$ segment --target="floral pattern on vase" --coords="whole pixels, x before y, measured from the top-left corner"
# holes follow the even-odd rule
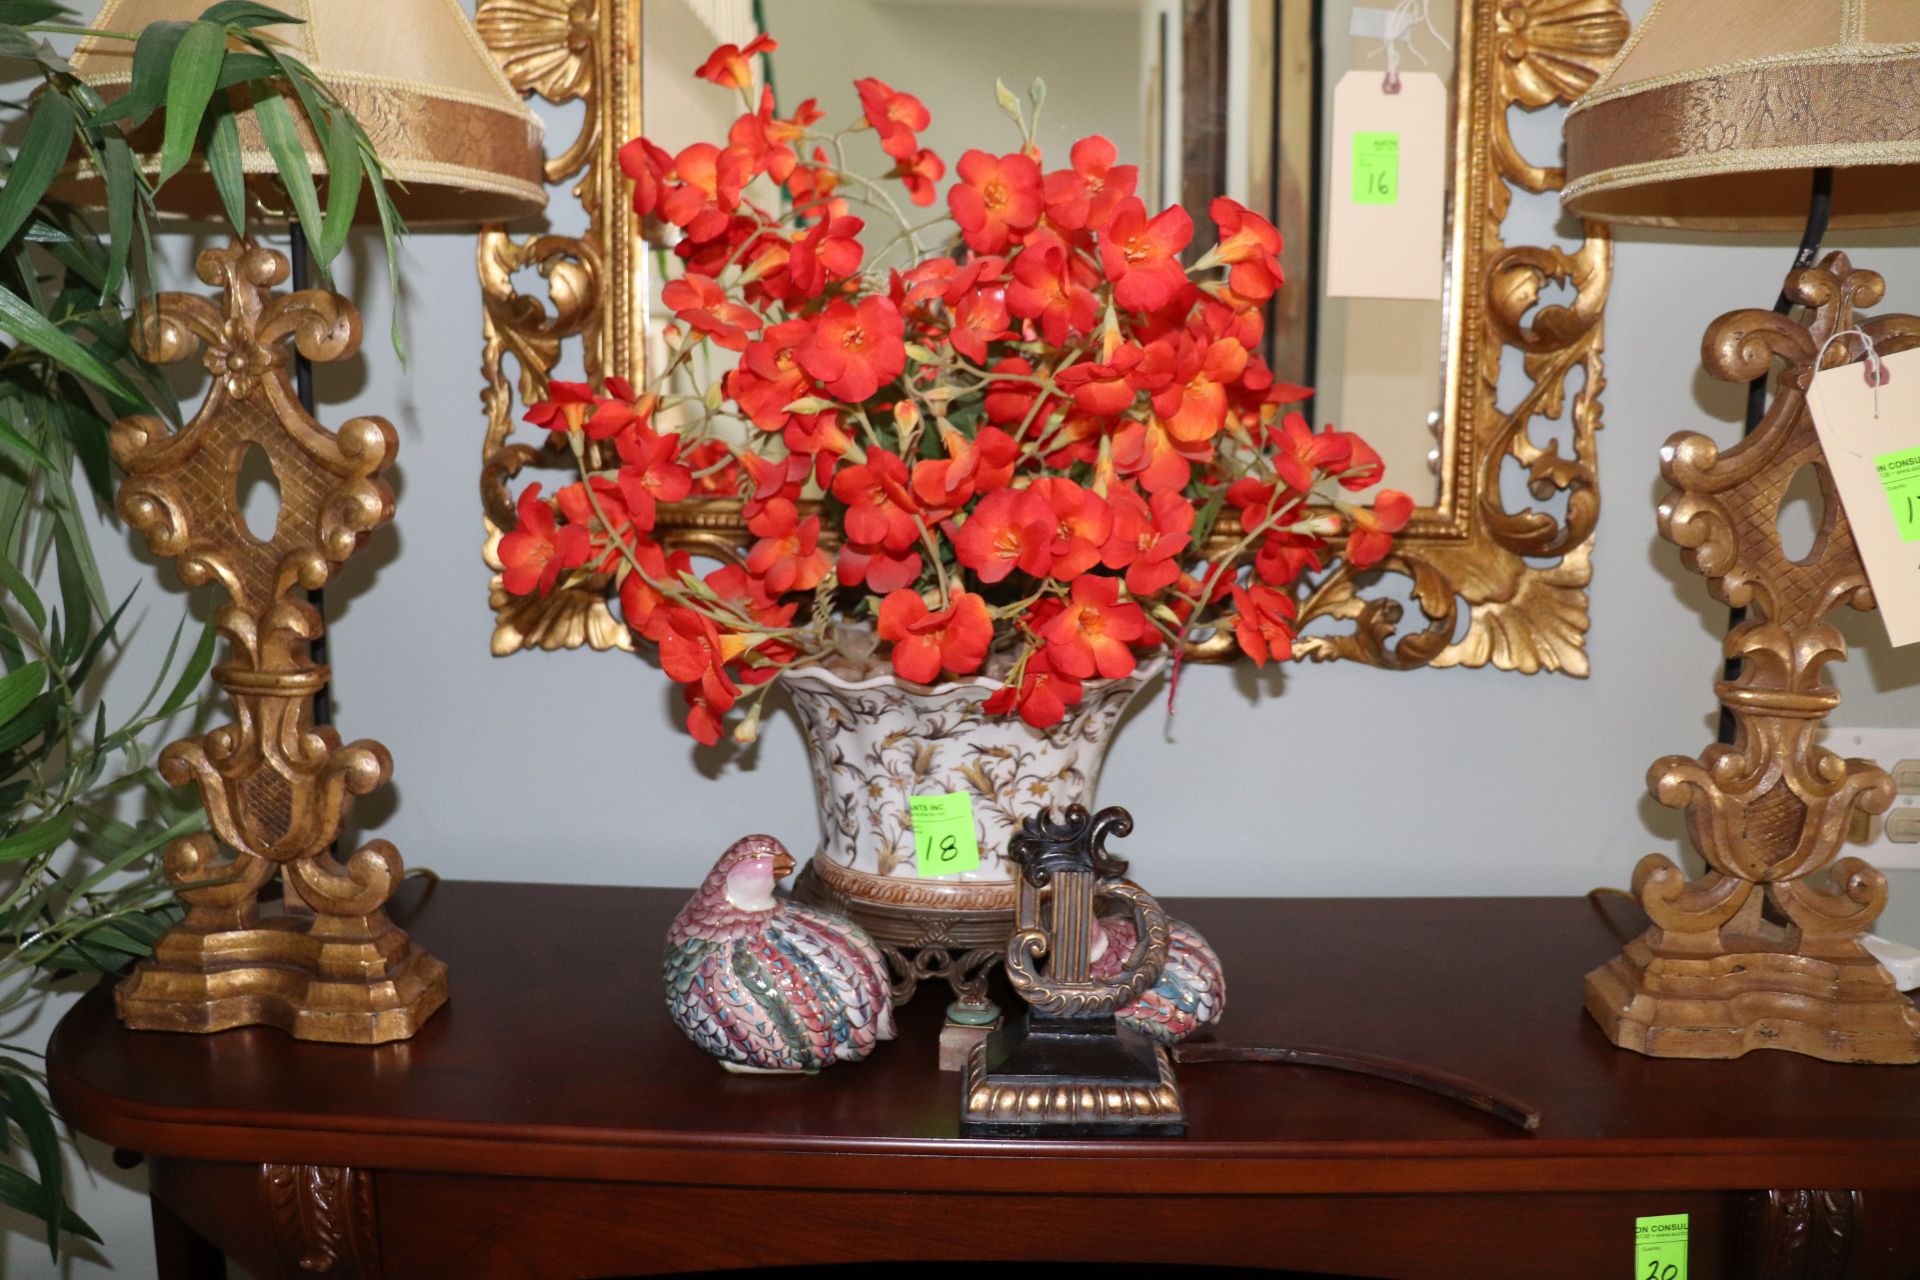
[[[1091,806],[1101,767],[1114,727],[1135,695],[1156,675],[1165,660],[1155,658],[1124,679],[1086,681],[1083,700],[1053,727],[1040,731],[1015,718],[986,715],[981,706],[1001,685],[997,680],[977,679],[929,687],[911,684],[888,675],[852,682],[820,667],[791,669],[782,676],[805,734],[822,827],[822,842],[816,857],[868,876],[916,881],[909,797],[970,792],[981,857],[978,869],[924,883],[993,882],[1011,887],[1012,875],[1002,855],[1022,819],[1044,807]]]

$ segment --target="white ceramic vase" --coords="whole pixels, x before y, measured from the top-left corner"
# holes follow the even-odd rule
[[[823,832],[810,874],[820,883],[811,890],[829,905],[840,906],[893,945],[990,945],[1007,937],[1014,903],[1014,872],[1002,856],[1023,820],[1048,806],[1057,812],[1074,803],[1091,807],[1104,757],[1115,726],[1136,694],[1156,675],[1165,661],[1156,657],[1125,679],[1086,681],[1082,701],[1051,729],[1036,730],[1014,716],[988,715],[981,706],[1002,684],[988,677],[921,687],[888,674],[854,682],[821,667],[790,669],[783,676],[807,743]],[[981,854],[979,868],[952,876],[922,878],[917,874],[909,797],[968,792]]]

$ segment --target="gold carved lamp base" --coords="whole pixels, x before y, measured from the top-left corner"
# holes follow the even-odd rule
[[[288,339],[313,361],[339,360],[358,348],[359,316],[345,299],[321,290],[272,295],[289,271],[285,258],[243,239],[199,255],[199,278],[224,290],[219,305],[197,296],[167,292],[143,310],[133,338],[137,351],[157,364],[180,360],[202,347],[213,386],[196,416],[176,433],[148,415],[124,418],[112,427],[111,445],[126,473],[118,509],[158,555],[173,557],[189,587],[216,581],[227,596],[214,621],[230,647],[213,677],[232,699],[235,722],[169,745],[158,764],[169,784],[198,786],[211,830],[174,840],[163,861],[188,911],[116,990],[116,1008],[129,1027],[206,1033],[246,1025],[273,1025],[301,1039],[368,1044],[409,1037],[447,1000],[446,968],[411,943],[382,910],[404,874],[399,853],[387,840],[368,841],[342,864],[331,852],[354,798],[388,783],[393,765],[383,745],[367,739],[343,745],[332,727],[312,725],[312,701],[330,674],[310,656],[323,621],[308,599],[393,511],[393,493],[380,474],[391,465],[398,440],[388,422],[364,416],[329,432],[300,407],[286,372]],[[236,492],[242,464],[254,449],[266,455],[279,491],[280,512],[270,537],[250,530]],[[276,873],[283,882],[282,902],[261,907],[259,893]]]
[[[1840,698],[1821,676],[1826,663],[1845,658],[1847,644],[1825,617],[1843,604],[1869,611],[1875,602],[1807,409],[1806,395],[1827,338],[1859,325],[1882,355],[1920,345],[1920,318],[1895,314],[1857,321],[1854,310],[1880,302],[1884,281],[1836,253],[1789,276],[1787,295],[1806,309],[1804,321],[1758,309],[1733,312],[1713,322],[1703,345],[1705,365],[1718,378],[1743,383],[1767,376],[1776,358],[1785,361],[1766,414],[1750,435],[1724,452],[1707,436],[1680,432],[1663,449],[1662,475],[1675,487],[1660,506],[1660,528],[1720,601],[1749,611],[1726,639],[1725,656],[1741,660],[1738,675],[1716,687],[1736,726],[1734,742],[1711,746],[1698,758],[1670,756],[1654,762],[1648,787],[1662,803],[1687,812],[1689,834],[1708,869],[1693,881],[1662,854],[1648,855],[1636,869],[1632,889],[1654,924],[1646,933],[1586,978],[1586,1007],[1615,1045],[1660,1057],[1733,1058],[1759,1048],[1781,1049],[1839,1062],[1920,1063],[1920,1012],[1859,942],[1887,902],[1886,877],[1859,858],[1836,858],[1854,812],[1884,813],[1895,798],[1891,777],[1870,760],[1842,758],[1817,743],[1816,732]],[[1780,504],[1795,474],[1814,466],[1825,507],[1813,547],[1797,561],[1783,551],[1777,523]],[[1841,342],[1834,343],[1828,364],[1848,358]]]

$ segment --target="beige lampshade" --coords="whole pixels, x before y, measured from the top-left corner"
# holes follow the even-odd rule
[[[264,28],[317,73],[359,121],[401,188],[393,191],[396,204],[410,225],[474,224],[523,216],[545,208],[541,126],[485,48],[455,0],[275,0],[276,7],[305,21]],[[133,45],[128,41],[85,40],[71,60],[79,76],[111,100],[130,84]],[[93,24],[104,30],[139,31],[151,22],[196,18],[208,0],[106,0]],[[159,196],[163,212],[215,217],[220,207],[211,179],[198,165],[170,180]],[[239,120],[244,169],[251,175],[277,172],[250,112]],[[70,199],[98,202],[99,177],[80,168],[69,175],[58,193]],[[326,173],[325,159],[301,118],[300,129],[315,176]],[[150,175],[158,171],[157,146],[146,146],[143,159]],[[370,216],[370,202],[363,198],[361,215]]]
[[[1583,217],[1629,224],[1728,230],[1799,230],[1807,218],[1812,167],[1835,168],[1831,224],[1840,228],[1920,223],[1920,126],[1920,3],[1915,0],[1658,0],[1608,69],[1566,116],[1566,210]]]

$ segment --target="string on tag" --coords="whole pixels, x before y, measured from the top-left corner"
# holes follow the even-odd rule
[[[1431,0],[1399,0],[1394,9],[1385,12],[1380,37],[1385,55],[1386,65],[1382,86],[1383,93],[1396,94],[1400,91],[1400,45],[1404,43],[1408,51],[1425,66],[1428,61],[1413,42],[1412,33],[1416,24],[1423,25],[1443,49],[1452,47],[1434,24],[1431,11]]]
[[[1819,381],[1827,351],[1835,342],[1850,336],[1858,337],[1864,349],[1864,355],[1861,361],[1863,376],[1872,390],[1873,400],[1873,416],[1876,421],[1880,418],[1880,389],[1891,377],[1870,336],[1860,328],[1850,328],[1833,333],[1821,345],[1813,362],[1814,374],[1811,383],[1814,394],[1820,398],[1823,418],[1827,416],[1824,393]],[[1843,440],[1843,444],[1856,456],[1866,456],[1852,448],[1851,444]]]

